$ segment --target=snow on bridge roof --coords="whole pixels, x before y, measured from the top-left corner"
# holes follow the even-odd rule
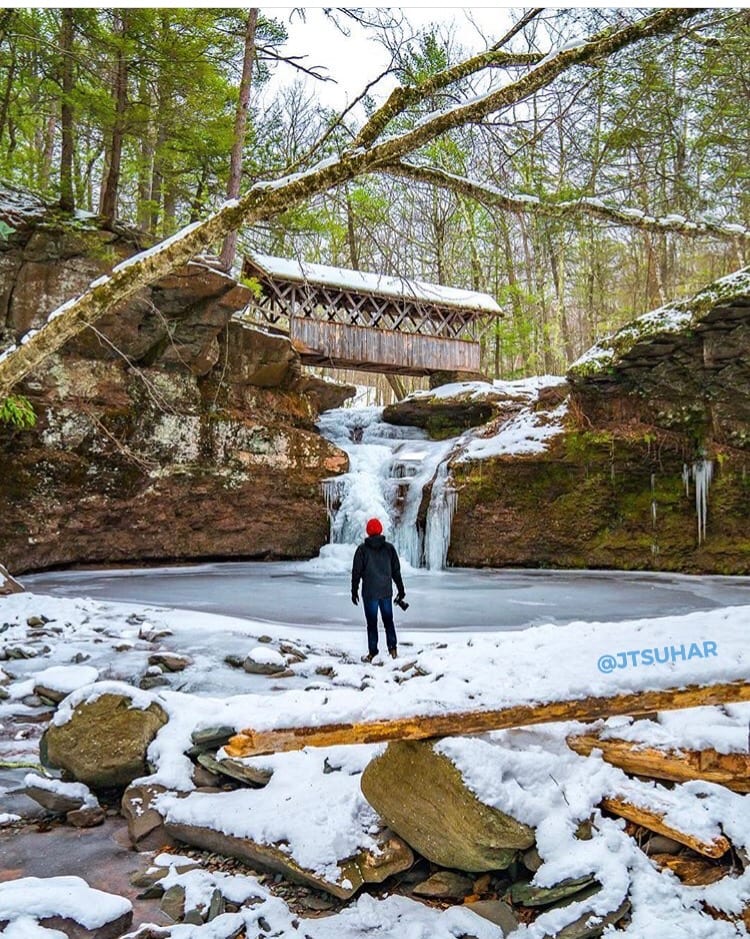
[[[248,262],[272,278],[369,293],[443,306],[459,308],[481,314],[496,314],[502,311],[494,299],[487,294],[407,279],[402,277],[335,267],[266,255],[252,252],[246,256]]]

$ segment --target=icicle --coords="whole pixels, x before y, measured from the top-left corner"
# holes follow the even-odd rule
[[[685,493],[688,498],[690,494],[690,468],[687,464],[683,464],[682,474],[682,478],[685,488]]]
[[[439,465],[433,485],[427,516],[426,530],[425,565],[429,570],[439,570],[445,567],[450,542],[452,522],[457,506],[457,492],[449,485],[448,472],[448,460],[446,459]]]
[[[692,473],[695,483],[695,496],[698,533],[698,545],[702,544],[705,539],[707,514],[708,494],[713,475],[713,461],[702,459],[693,464]]]

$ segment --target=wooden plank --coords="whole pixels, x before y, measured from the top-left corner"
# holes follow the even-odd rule
[[[722,753],[710,748],[698,751],[681,749],[677,750],[647,748],[636,742],[617,739],[602,739],[594,733],[567,737],[568,746],[577,753],[588,756],[594,749],[600,750],[605,761],[632,774],[680,782],[699,779],[721,784],[736,792],[750,792],[750,753]]]
[[[610,697],[587,697],[545,703],[517,705],[497,710],[484,710],[445,713],[436,715],[420,715],[364,722],[325,724],[264,730],[246,729],[232,737],[225,749],[229,757],[242,757],[301,749],[307,746],[322,747],[345,744],[369,743],[403,739],[424,739],[471,734],[542,723],[576,720],[594,720],[616,715],[638,715],[657,710],[669,710],[735,702],[750,701],[750,682],[740,681],[706,686],[693,686],[622,694]]]
[[[705,856],[713,858],[719,858],[728,851],[730,846],[729,842],[725,837],[721,836],[710,842],[704,841],[688,833],[672,827],[664,822],[662,814],[619,798],[610,797],[602,800],[601,807],[611,813],[643,826],[654,832],[671,838]]]
[[[292,340],[313,351],[302,358],[306,363],[348,368],[367,365],[376,369],[389,367],[404,374],[423,374],[437,370],[480,372],[480,345],[474,342],[337,323],[328,323],[312,318],[295,317],[290,320],[290,333]]]

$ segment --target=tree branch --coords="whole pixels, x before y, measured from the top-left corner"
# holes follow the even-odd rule
[[[491,47],[491,51],[496,51],[500,49],[504,46],[519,32],[530,22],[543,12],[545,8],[533,8],[521,17],[507,33],[497,42]]]
[[[526,213],[555,218],[561,218],[575,214],[585,214],[613,224],[660,233],[670,232],[689,237],[708,236],[730,242],[739,239],[750,243],[750,229],[737,225],[718,224],[704,221],[694,222],[677,215],[658,217],[648,215],[636,209],[607,205],[599,199],[585,196],[575,200],[547,201],[528,195],[510,195],[490,185],[449,173],[436,167],[419,166],[401,161],[379,167],[379,171],[435,187],[444,188],[487,206],[515,213]]]
[[[516,54],[499,51],[488,50],[438,73],[415,86],[400,86],[393,90],[384,104],[374,113],[363,127],[355,140],[355,146],[368,147],[378,138],[390,121],[409,107],[416,104],[453,83],[489,67],[504,68],[522,65],[533,65],[541,61],[545,56],[541,53]]]
[[[116,266],[110,275],[98,279],[79,297],[69,301],[51,313],[42,328],[28,332],[19,343],[0,355],[0,401],[9,394],[13,386],[86,326],[145,286],[179,267],[233,230],[280,213],[318,193],[328,190],[361,174],[378,170],[401,160],[404,156],[455,127],[479,121],[500,108],[521,102],[574,66],[607,56],[645,38],[663,34],[700,11],[692,9],[665,9],[649,15],[619,30],[610,29],[585,42],[547,57],[521,78],[495,91],[447,111],[429,115],[415,127],[401,134],[384,140],[368,149],[353,147],[338,158],[323,161],[305,172],[268,183],[257,183],[240,199],[227,202],[205,220],[188,226],[156,246]]]
[[[285,63],[317,80],[336,83],[336,79],[329,75],[321,74],[320,69],[327,70],[326,66],[317,66],[307,67],[302,64],[301,60],[309,57],[306,56],[282,55],[268,46],[262,45],[257,45],[257,51],[267,57]]]

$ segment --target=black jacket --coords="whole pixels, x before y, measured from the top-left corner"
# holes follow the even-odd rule
[[[363,543],[357,547],[354,557],[352,569],[352,595],[358,592],[360,579],[362,583],[362,595],[364,599],[379,599],[392,597],[392,581],[396,585],[399,595],[405,592],[401,576],[399,559],[395,547],[385,539],[383,535],[368,536]]]

